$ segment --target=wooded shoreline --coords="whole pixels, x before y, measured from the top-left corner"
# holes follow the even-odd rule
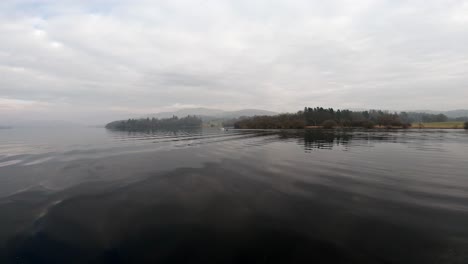
[[[296,113],[289,113],[272,116],[257,116],[245,118],[240,118],[233,123],[234,128],[253,129],[293,129],[316,128],[323,128],[327,129],[336,128],[364,128],[368,129],[379,128],[384,128],[388,129],[395,128],[444,128],[448,129],[459,128],[464,128],[468,129],[468,117],[464,120],[451,120],[446,116],[442,114],[433,114],[410,112],[393,112],[378,110],[355,111],[318,107],[313,108],[305,107],[303,111],[299,111]],[[437,126],[430,125],[437,123]]]

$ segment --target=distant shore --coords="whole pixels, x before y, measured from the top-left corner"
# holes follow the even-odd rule
[[[237,119],[232,122],[235,128],[250,129],[289,129],[322,128],[328,129],[337,128],[364,128],[371,129],[375,128],[394,129],[400,128],[404,129],[413,128],[422,128],[451,129],[464,128],[468,129],[468,117],[450,118],[442,114],[433,114],[414,112],[393,112],[378,110],[354,111],[346,109],[338,109],[318,107],[304,107],[304,110],[300,110],[295,113],[286,113],[273,116],[256,116]]]
[[[414,123],[407,127],[397,126],[375,126],[372,128],[368,128],[371,129],[464,129],[464,122],[434,122],[430,123]],[[322,126],[307,126],[304,128],[309,129],[318,129],[325,128]],[[348,127],[342,127],[338,126],[335,128],[348,128]],[[354,127],[350,127],[349,128],[353,128]],[[355,127],[358,128],[360,127]]]
[[[455,121],[456,122],[450,121],[448,122],[442,122],[422,123],[414,123],[412,124],[412,128],[431,129],[464,129],[464,122],[459,121],[461,122]]]

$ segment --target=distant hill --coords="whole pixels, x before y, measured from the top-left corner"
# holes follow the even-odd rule
[[[407,111],[410,112],[419,112],[433,114],[443,114],[450,118],[468,117],[468,110],[466,109],[459,109],[457,110],[442,111],[426,110],[419,110]]]
[[[444,114],[450,118],[467,117],[468,117],[468,110],[464,109],[459,109],[461,110],[454,110],[442,112]]]
[[[179,118],[184,117],[190,115],[195,115],[201,117],[205,121],[217,119],[222,119],[237,118],[243,116],[252,116],[265,115],[269,116],[278,114],[275,112],[257,109],[245,109],[234,111],[226,111],[218,109],[202,108],[187,108],[179,110],[170,112],[162,112],[154,114],[150,114],[143,117],[152,117],[160,119],[163,118],[169,118],[173,116],[178,116]]]
[[[227,111],[223,112],[220,116],[224,118],[237,118],[243,116],[269,116],[278,114],[277,112],[267,111],[268,110],[250,109],[241,109],[243,110],[231,111]]]

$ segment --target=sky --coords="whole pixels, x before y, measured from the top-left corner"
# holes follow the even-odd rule
[[[422,109],[445,110],[468,108],[468,1],[448,0],[381,1],[377,0],[314,1],[310,0],[164,0],[146,1],[124,0],[82,1],[60,0],[55,1],[1,0],[0,8],[0,123],[12,120],[73,120],[92,124],[135,115],[141,115],[190,107],[204,107],[231,110],[253,108],[284,112],[294,112],[308,106],[343,108],[410,110]]]

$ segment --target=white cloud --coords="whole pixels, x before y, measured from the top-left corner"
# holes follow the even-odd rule
[[[0,98],[36,102],[47,102],[51,118],[66,118],[70,116],[86,118],[92,109],[109,119],[116,112],[124,114],[192,105],[231,109],[247,107],[265,108],[280,111],[294,111],[306,105],[312,106],[319,105],[335,107],[379,107],[391,109],[428,108],[438,109],[467,108],[466,102],[460,98],[468,98],[468,30],[465,19],[468,5],[466,1],[366,1],[247,0],[237,1],[202,0],[118,1],[10,1],[1,2],[0,29]]]
[[[29,111],[46,110],[50,105],[46,102],[34,101],[24,100],[12,99],[4,98],[0,98],[0,111],[4,112],[13,111],[23,111],[27,110]]]

